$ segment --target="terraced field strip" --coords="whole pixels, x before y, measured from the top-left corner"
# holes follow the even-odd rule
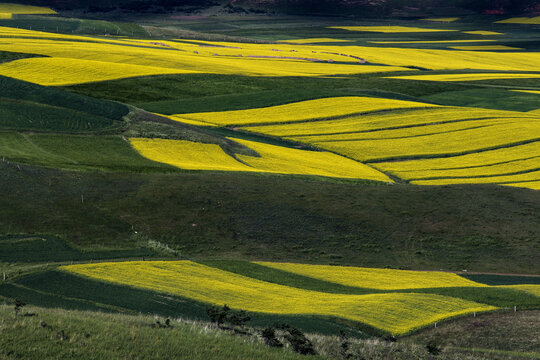
[[[537,90],[511,90],[513,91],[527,93],[536,94],[540,95],[540,90],[536,91]]]
[[[540,73],[533,74],[503,73],[480,73],[476,74],[472,73],[466,74],[448,74],[426,75],[420,75],[402,76],[388,77],[394,79],[411,80],[434,81],[451,81],[449,82],[458,81],[476,81],[498,79],[527,79],[540,78]]]
[[[457,107],[432,107],[425,109],[396,110],[382,113],[367,114],[323,121],[309,122],[301,122],[285,124],[273,124],[256,126],[242,127],[241,129],[275,136],[293,138],[303,142],[302,137],[308,137],[314,135],[326,135],[360,133],[412,127],[420,127],[428,125],[487,119],[504,118],[533,118],[535,116],[518,112],[509,112],[497,110]]]
[[[333,26],[329,29],[339,29],[351,31],[366,32],[396,33],[416,33],[439,32],[445,32],[458,31],[456,30],[433,29],[416,27],[396,26]]]
[[[506,288],[515,289],[527,292],[532,294],[538,297],[540,297],[540,285],[529,285],[524,284],[522,285],[508,285],[500,286]]]
[[[506,24],[525,24],[540,25],[540,16],[536,16],[538,17],[521,17],[511,18],[499,21],[495,22],[497,23]]]
[[[253,262],[256,264],[313,278],[348,286],[384,290],[416,289],[425,288],[454,287],[485,287],[486,285],[469,280],[453,273],[416,271],[385,269],[366,268],[343,266],[319,265],[288,263],[264,262]]]
[[[511,46],[501,45],[485,45],[481,46],[451,46],[450,48],[452,49],[468,51],[496,51],[515,50],[523,50],[522,48],[510,47]]]
[[[474,312],[495,310],[495,307],[455,298],[431,294],[396,293],[361,295],[349,295],[331,294],[294,288],[253,279],[188,261],[157,262],[133,262],[92,264],[64,266],[63,270],[97,279],[186,297],[202,302],[221,305],[225,303],[234,308],[255,312],[278,314],[308,314],[338,317],[361,322],[390,333],[400,335],[442,319]]]
[[[414,108],[419,108],[438,107],[438,105],[407,101],[379,98],[357,97],[336,97],[334,98],[326,98],[270,107],[245,110],[199,113],[176,115],[185,119],[206,122],[221,125],[239,125],[273,123],[281,123],[307,121],[348,116],[356,114],[387,110]]]
[[[462,183],[468,183],[475,184],[486,183],[503,184],[508,183],[513,184],[519,182],[525,185],[525,182],[535,182],[540,180],[540,170],[537,170],[519,174],[504,175],[484,177],[452,178],[445,178],[430,180],[417,180],[411,181],[412,184],[423,185],[446,185]],[[526,188],[527,186],[521,186]]]
[[[395,175],[407,180],[415,179],[445,177],[458,176],[456,177],[489,176],[513,173],[537,169],[540,165],[540,142],[533,142],[533,143],[517,146],[459,156],[431,159],[422,159],[405,161],[381,163],[376,164],[376,168]]]
[[[524,188],[527,188],[535,190],[540,190],[540,180],[536,181],[526,181],[514,183],[505,183],[501,185],[508,186]]]
[[[46,86],[60,86],[77,84],[132,77],[165,74],[179,74],[194,73],[194,71],[187,70],[171,69],[150,66],[123,64],[99,61],[53,57],[43,57],[39,58],[30,58],[13,61],[0,65],[0,75],[6,76]],[[47,68],[47,72],[42,70]]]
[[[450,22],[454,22],[460,19],[459,17],[448,17],[444,18],[430,18],[420,19],[425,21],[440,22],[444,22],[448,23]]]
[[[306,38],[304,39],[299,39],[281,40],[278,42],[297,44],[306,44],[323,43],[327,43],[348,42],[353,42],[354,40],[339,39],[331,38]]]
[[[29,14],[27,15],[36,14],[57,14],[55,10],[45,7],[34,6],[28,5],[9,3],[0,3],[0,13],[21,14]]]
[[[503,33],[491,31],[481,30],[478,30],[474,31],[464,31],[463,33],[475,35],[489,36],[496,35],[504,35]]]
[[[312,175],[345,178],[352,178],[377,181],[392,182],[387,176],[377,170],[360,163],[332,153],[326,152],[300,150],[239,139],[231,139],[254,150],[260,157],[236,154],[237,160],[226,153],[219,145],[198,143],[180,140],[150,139],[134,138],[129,141],[137,151],[145,157],[151,160],[175,166],[182,169],[193,170],[237,171],[264,172],[287,174]]]
[[[111,72],[118,73],[117,78],[124,76],[120,68],[114,68],[114,65],[137,65],[163,69],[154,71],[155,74],[173,73],[177,70],[182,72],[198,72],[222,74],[235,74],[255,76],[315,76],[339,74],[350,74],[380,72],[390,72],[410,69],[398,67],[360,64],[358,59],[348,56],[341,56],[340,63],[333,63],[336,56],[322,48],[315,59],[312,49],[302,49],[302,45],[295,45],[301,50],[286,50],[293,45],[258,45],[258,48],[241,48],[237,46],[223,46],[218,43],[212,43],[200,45],[187,42],[172,42],[164,43],[153,41],[116,40],[54,34],[4,28],[0,28],[0,50],[14,52],[36,54],[56,58],[92,61],[113,64]],[[54,74],[41,82],[55,83]],[[10,69],[4,70],[5,63],[0,69],[0,75],[6,70],[6,75],[13,73]],[[27,71],[34,70],[31,62]],[[22,73],[25,69],[17,69]],[[99,64],[95,64],[100,69]]]
[[[498,40],[482,39],[477,39],[473,40],[469,39],[465,39],[461,40],[438,40],[428,41],[422,40],[412,41],[414,40],[408,41],[369,41],[370,43],[379,44],[434,44],[457,43],[478,43],[491,42],[495,42]]]
[[[540,126],[540,121],[519,120],[507,123],[503,121],[490,125],[451,132],[431,133],[429,127],[425,129],[426,135],[409,137],[362,140],[325,141],[313,142],[315,146],[345,155],[363,162],[382,162],[392,160],[409,160],[415,158],[430,158],[463,155],[470,153],[479,152],[531,142],[539,140],[538,133]]]

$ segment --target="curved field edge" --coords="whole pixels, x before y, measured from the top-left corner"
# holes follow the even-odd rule
[[[490,311],[498,308],[460,299],[430,294],[395,293],[360,295],[346,295],[319,293],[259,281],[187,261],[178,262],[135,262],[63,266],[61,269],[94,278],[188,297],[200,301],[217,304],[226,303],[235,308],[256,312],[286,314],[314,314],[338,317],[361,322],[396,335],[404,334],[427,325],[444,319],[474,312]]]

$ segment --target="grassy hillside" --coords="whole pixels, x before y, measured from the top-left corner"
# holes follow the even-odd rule
[[[414,268],[421,269],[463,269],[501,272],[540,273],[535,260],[538,251],[537,242],[539,192],[488,185],[463,185],[438,187],[357,185],[353,182],[325,181],[300,177],[227,173],[195,172],[164,175],[105,174],[68,172],[2,163],[0,220],[5,233],[56,234],[82,247],[133,247],[136,238],[158,240],[178,250],[181,255],[199,258],[242,258]]]

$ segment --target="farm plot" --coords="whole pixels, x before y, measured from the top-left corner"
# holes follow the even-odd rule
[[[508,73],[469,73],[465,74],[448,74],[426,75],[420,75],[402,76],[390,77],[390,78],[406,80],[438,81],[451,81],[449,82],[458,81],[477,81],[497,79],[527,79],[540,78],[540,74],[528,73],[530,74]]]
[[[356,97],[337,97],[335,98],[326,98],[264,108],[233,111],[186,114],[181,115],[182,118],[221,125],[239,125],[254,124],[295,122],[348,116],[356,114],[387,110],[413,108],[417,108],[438,107],[435,105],[417,102],[378,98]]]
[[[523,117],[530,118],[531,116],[516,112],[458,107],[433,107],[425,109],[398,110],[381,113],[368,114],[324,121],[301,122],[286,124],[274,124],[242,127],[243,130],[257,132],[279,137],[295,138],[300,141],[304,137],[308,137],[312,135],[325,135],[359,133],[410,127],[441,123],[449,123],[470,120],[500,118],[516,118]]]
[[[528,171],[536,169],[540,166],[540,142],[533,142],[533,143],[517,146],[459,156],[433,159],[422,159],[396,162],[378,163],[376,167],[407,180],[431,178],[456,177],[491,176],[495,175],[516,173]]]
[[[392,334],[400,335],[443,319],[473,312],[495,310],[495,307],[446,296],[430,294],[396,293],[360,295],[345,295],[316,292],[265,282],[187,261],[163,262],[134,262],[93,264],[64,266],[63,270],[96,279],[181,296],[211,304],[221,304],[225,303],[234,308],[255,312],[275,314],[306,314],[338,317],[360,322]]]
[[[380,269],[354,267],[289,263],[261,262],[254,263],[268,267],[306,276],[317,279],[348,286],[385,290],[410,289],[450,287],[479,287],[488,286],[464,278],[452,273],[411,271],[404,270]]]
[[[338,26],[328,27],[334,29],[339,29],[351,31],[366,32],[394,33],[416,33],[437,32],[441,32],[456,31],[458,30],[452,30],[436,29],[415,27],[397,26]]]
[[[25,14],[29,15],[36,14],[34,15],[41,14],[56,14],[56,11],[46,7],[33,6],[29,5],[18,4],[8,3],[0,3],[0,13],[19,14]]]
[[[506,24],[525,24],[540,25],[540,16],[536,16],[538,17],[521,17],[511,18],[499,21],[495,22],[497,23]]]
[[[503,175],[484,177],[451,178],[447,178],[430,180],[417,180],[411,181],[411,183],[421,185],[445,185],[461,183],[474,183],[472,184],[489,183],[501,184],[510,183],[522,183],[540,180],[540,170],[536,170],[518,174]]]
[[[338,155],[327,152],[310,151],[294,149],[239,139],[230,139],[248,147],[258,153],[259,157],[236,154],[236,159],[226,153],[219,145],[198,143],[179,140],[151,139],[134,138],[130,140],[133,147],[145,157],[151,160],[175,166],[182,169],[193,170],[237,171],[264,172],[287,174],[313,175],[346,178],[353,178],[369,180],[391,182],[386,175],[365,165]]]

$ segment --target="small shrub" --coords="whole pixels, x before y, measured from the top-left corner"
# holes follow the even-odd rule
[[[298,329],[292,326],[284,324],[275,326],[278,328],[283,330],[287,332],[284,337],[290,344],[295,352],[304,355],[315,355],[317,354],[310,340],[306,338],[304,334]]]
[[[436,356],[440,354],[441,350],[441,348],[439,344],[434,340],[430,340],[426,346],[427,351],[432,355]]]
[[[271,347],[283,347],[283,343],[282,343],[277,339],[276,334],[276,329],[272,326],[264,329],[263,330],[261,334],[266,344]]]

